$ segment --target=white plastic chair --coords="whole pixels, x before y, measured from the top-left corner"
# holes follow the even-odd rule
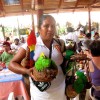
[[[11,92],[8,97],[8,100],[15,100],[14,96],[14,92]]]

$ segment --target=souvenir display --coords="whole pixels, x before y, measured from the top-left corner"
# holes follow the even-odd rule
[[[72,98],[74,98],[75,97],[85,89],[86,89],[86,86],[88,82],[88,78],[87,77],[84,73],[84,72],[83,68],[81,71],[80,69],[80,62],[84,62],[83,64],[85,65],[81,65],[81,66],[85,66],[84,67],[88,65],[88,61],[91,59],[87,58],[86,54],[77,54],[76,51],[76,44],[73,40],[67,39],[66,42],[66,50],[64,54],[65,59],[66,57],[67,63],[65,70],[66,72],[66,87],[65,92],[67,97]]]
[[[71,56],[69,61],[71,62],[68,64],[68,67],[71,69],[69,71],[71,72],[70,76],[68,73],[66,76],[66,91],[65,91],[67,96],[70,98],[73,98],[77,96],[77,94],[81,93],[84,89],[88,89],[87,88],[88,83],[90,83],[87,76],[84,72],[84,71],[79,70],[79,66],[77,66],[81,60],[82,62],[83,60],[84,67],[88,67],[88,63],[90,59],[88,58],[87,57],[85,54],[76,54]]]

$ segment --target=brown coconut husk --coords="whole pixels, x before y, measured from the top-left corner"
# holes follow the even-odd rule
[[[70,98],[74,98],[78,95],[74,89],[73,89],[72,85],[68,85],[65,90],[66,97],[67,96]]]
[[[57,72],[58,74],[58,69],[56,68],[52,69],[54,68],[45,68],[44,70],[40,71],[36,70],[35,66],[33,69],[33,73],[34,77],[37,81],[44,82],[49,82],[53,80],[55,77],[56,79]]]
[[[90,60],[90,58],[88,58],[86,54],[74,54],[76,55],[72,55],[70,59],[73,60]]]

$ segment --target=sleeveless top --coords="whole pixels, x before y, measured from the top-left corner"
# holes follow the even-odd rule
[[[92,85],[93,84],[96,86],[100,86],[100,69],[97,68],[93,61],[92,60],[92,64],[94,68],[94,72],[90,72],[91,77],[92,81]],[[100,97],[100,91],[98,91],[94,90],[93,93],[94,95]]]

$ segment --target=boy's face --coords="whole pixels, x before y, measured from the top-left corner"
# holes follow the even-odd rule
[[[95,39],[98,39],[99,37],[98,33],[97,35],[94,36]]]
[[[19,44],[19,41],[17,40],[14,41],[16,46],[17,45]]]
[[[3,48],[4,51],[9,51],[10,49],[11,48],[7,45],[4,45]]]

